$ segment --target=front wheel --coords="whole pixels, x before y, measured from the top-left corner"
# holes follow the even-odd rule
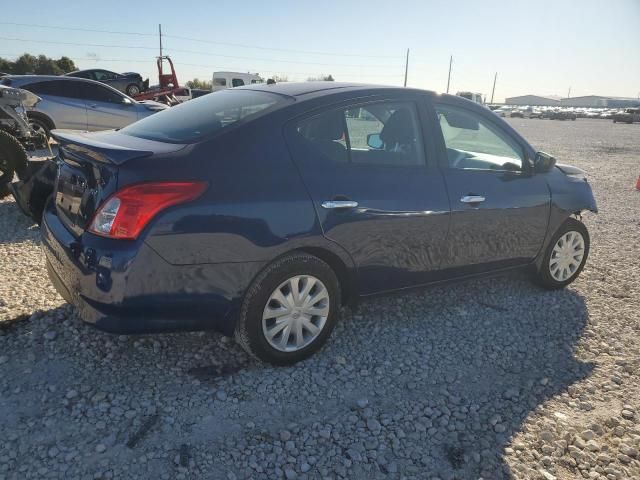
[[[44,120],[38,117],[33,117],[29,116],[29,122],[30,126],[35,135],[35,136],[42,145],[46,145],[49,141],[51,128],[48,123]]]
[[[126,91],[127,95],[132,96],[138,95],[140,92],[140,88],[138,85],[134,84],[131,84],[126,87]]]
[[[535,272],[533,277],[534,281],[544,288],[552,290],[562,288],[571,283],[578,277],[586,262],[590,246],[590,238],[587,229],[583,223],[573,218],[569,218],[558,230],[553,237],[546,250],[540,266]]]
[[[307,358],[321,348],[330,335],[337,321],[340,305],[340,289],[335,273],[326,263],[314,256],[304,253],[295,253],[281,258],[277,260],[260,273],[247,292],[244,299],[235,333],[236,340],[251,355],[263,361],[277,365],[289,365]]]

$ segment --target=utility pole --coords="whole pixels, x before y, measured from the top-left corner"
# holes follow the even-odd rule
[[[405,70],[404,81],[404,87],[408,86],[407,85],[408,68],[409,58],[409,49],[407,49],[406,56]]]
[[[489,103],[493,104],[494,100],[494,96],[496,84],[497,76],[497,71],[494,76],[493,89],[492,87],[491,102]]]
[[[571,94],[571,85],[568,90],[567,98],[570,98]]]
[[[161,24],[159,24],[159,47],[160,57],[162,57],[162,33]]]
[[[450,59],[449,70],[448,77],[446,93],[448,94],[449,92],[450,83],[452,64],[452,56],[451,54]]]

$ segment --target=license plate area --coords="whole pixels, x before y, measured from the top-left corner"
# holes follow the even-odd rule
[[[82,207],[90,194],[91,186],[83,167],[76,167],[61,161],[59,167],[55,192],[55,199],[57,211],[64,224],[78,234],[78,230],[83,230],[89,220],[86,213]]]

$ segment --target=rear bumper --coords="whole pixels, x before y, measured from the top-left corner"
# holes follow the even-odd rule
[[[176,331],[217,330],[230,336],[233,332],[242,297],[247,287],[262,265],[254,262],[195,265],[171,265],[142,241],[118,241],[106,239],[86,233],[76,239],[58,219],[54,205],[50,201],[45,208],[41,229],[48,273],[53,285],[65,300],[77,307],[80,317],[97,328],[114,333],[147,333]]]

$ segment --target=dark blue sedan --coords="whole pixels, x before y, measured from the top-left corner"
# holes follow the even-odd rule
[[[326,83],[255,85],[213,93],[157,114],[117,131],[90,133],[53,131],[60,145],[55,190],[44,211],[42,226],[48,270],[52,282],[66,300],[77,306],[82,319],[104,330],[122,333],[215,329],[235,337],[250,354],[274,364],[289,364],[307,357],[324,345],[337,321],[341,304],[373,295],[456,279],[469,278],[515,268],[529,268],[536,282],[549,289],[562,288],[577,278],[589,253],[589,235],[579,216],[585,210],[597,211],[594,198],[581,170],[556,164],[552,156],[536,151],[514,130],[490,111],[462,98],[405,88]]]

